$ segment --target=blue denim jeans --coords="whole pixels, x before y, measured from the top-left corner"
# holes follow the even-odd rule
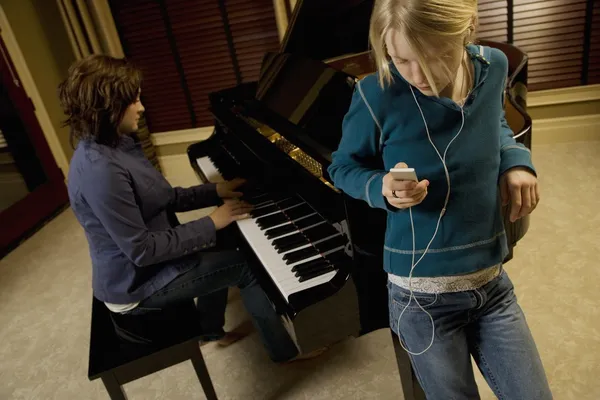
[[[253,322],[268,353],[272,360],[276,362],[282,362],[293,358],[298,354],[298,350],[268,298],[256,280],[241,252],[233,251],[204,252],[198,253],[198,264],[193,268],[177,277],[166,286],[142,301],[132,313],[137,314],[166,307],[177,302],[198,298],[197,307],[202,326],[208,337],[216,339],[224,334],[225,313],[228,288],[235,286],[239,287],[245,307],[252,317]]]
[[[434,342],[430,349],[421,355],[409,355],[418,380],[429,400],[447,400],[480,399],[471,363],[472,356],[489,385],[499,400],[542,400],[553,399],[538,352],[522,311],[517,302],[513,285],[505,271],[500,276],[477,290],[453,293],[437,294],[413,293],[420,303],[431,315],[435,324]],[[417,305],[413,299],[402,317],[398,333],[398,318],[408,301],[410,292],[388,282],[390,313],[390,323],[393,331],[397,333],[407,349],[418,354],[429,346],[432,330],[430,318]]]

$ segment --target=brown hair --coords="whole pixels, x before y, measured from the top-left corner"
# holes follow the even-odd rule
[[[117,130],[127,108],[136,101],[139,94],[141,82],[141,72],[127,60],[103,55],[92,55],[75,62],[69,69],[67,78],[58,87],[60,103],[67,118],[63,126],[70,126],[71,130],[70,139],[72,147],[79,139],[91,139],[99,143],[113,147],[117,145],[119,135]]]

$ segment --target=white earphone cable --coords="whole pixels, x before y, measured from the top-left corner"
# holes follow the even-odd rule
[[[426,120],[422,109],[418,101],[411,85],[409,85],[413,97],[422,117],[425,127],[428,139],[441,161],[444,169],[447,183],[447,191],[443,207],[438,218],[434,233],[419,259],[415,263],[416,244],[414,222],[412,212],[412,207],[409,208],[412,236],[412,259],[408,282],[410,294],[408,302],[398,318],[397,325],[397,332],[400,333],[400,321],[403,315],[410,305],[413,298],[420,309],[427,314],[431,322],[432,328],[431,339],[429,344],[425,349],[418,353],[412,352],[405,346],[402,340],[399,341],[403,349],[412,355],[421,355],[430,349],[433,344],[435,335],[435,326],[433,318],[429,312],[427,312],[414,295],[412,288],[412,277],[414,269],[427,253],[438,232],[442,218],[446,211],[451,191],[451,186],[449,172],[446,163],[447,152],[451,145],[458,137],[462,131],[465,123],[465,118],[463,106],[460,107],[462,120],[460,128],[458,132],[450,141],[446,147],[443,156],[442,156],[432,140]]]

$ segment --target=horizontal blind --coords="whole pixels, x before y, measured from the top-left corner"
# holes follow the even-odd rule
[[[136,63],[143,71],[142,99],[146,108],[146,116],[151,133],[213,125],[214,121],[209,111],[209,94],[245,82],[257,80],[264,53],[278,50],[279,41],[273,5],[271,0],[110,0],[111,8],[127,57]]]
[[[193,108],[197,121],[197,126],[208,126],[214,124],[213,118],[209,111],[209,93],[234,86],[237,82],[218,0],[165,0],[166,6],[174,37],[180,57],[187,85],[191,96]]]
[[[235,53],[243,82],[250,82],[258,79],[263,57],[265,53],[279,50],[279,39],[274,9],[272,0],[226,0],[225,5],[234,45]]]
[[[191,119],[185,95],[173,52],[169,42],[159,2],[154,0],[112,0],[110,4],[112,13],[115,20],[127,58],[133,61],[143,71],[142,94],[142,101],[146,109],[145,117],[150,131],[155,132],[168,131],[189,128],[191,124]]]
[[[583,58],[583,52],[585,37],[586,0],[514,0],[514,44],[527,53],[529,57],[528,78],[528,87],[530,91],[581,85]]]
[[[590,49],[588,75],[588,82],[591,84],[600,84],[600,1],[595,1],[593,7],[591,38]]]
[[[502,42],[508,42],[508,2],[505,0],[480,0],[478,3],[478,12],[479,22],[477,32],[477,37],[480,39],[490,40]]]

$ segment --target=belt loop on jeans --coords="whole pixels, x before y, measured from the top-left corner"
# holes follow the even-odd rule
[[[480,289],[475,289],[474,292],[477,293],[479,300],[480,298],[480,303],[478,307],[475,309],[481,309],[486,301],[486,299],[484,298],[488,297],[483,295],[479,290]]]

